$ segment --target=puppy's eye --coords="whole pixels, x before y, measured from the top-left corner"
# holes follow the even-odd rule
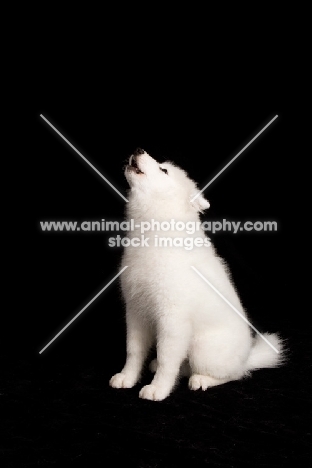
[[[165,174],[169,174],[168,173],[167,169],[163,168],[160,167],[161,172],[162,170]]]

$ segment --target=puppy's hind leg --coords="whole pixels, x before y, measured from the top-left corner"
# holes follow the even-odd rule
[[[145,360],[152,344],[152,333],[148,324],[133,311],[128,310],[126,315],[127,329],[127,355],[126,362],[121,372],[114,375],[110,380],[110,386],[117,388],[131,388],[136,384],[140,377]]]
[[[233,380],[232,378],[217,378],[207,375],[196,374],[192,374],[190,378],[189,377],[189,381],[188,385],[191,390],[196,390],[200,389],[205,390],[209,387],[211,387],[223,384]]]
[[[201,336],[197,336],[191,346],[189,358],[191,369],[191,376],[189,380],[189,387],[192,391],[200,389],[205,390],[210,387],[217,386],[232,381],[241,379],[245,375],[245,370],[243,352],[240,357],[238,352],[230,348],[227,349],[224,343],[230,342],[231,335],[219,338],[215,335],[204,334]]]

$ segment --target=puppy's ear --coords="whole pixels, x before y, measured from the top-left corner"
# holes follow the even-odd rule
[[[209,201],[204,198],[202,194],[199,194],[198,196],[199,191],[195,191],[197,192],[193,192],[190,201],[191,199],[191,204],[196,211],[202,213],[207,209],[211,206],[210,205]],[[196,197],[195,199],[193,198]]]

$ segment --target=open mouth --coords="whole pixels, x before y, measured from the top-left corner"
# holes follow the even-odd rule
[[[128,168],[129,170],[133,170],[134,171],[138,174],[145,174],[139,168],[136,159],[136,157],[132,155],[130,158]]]

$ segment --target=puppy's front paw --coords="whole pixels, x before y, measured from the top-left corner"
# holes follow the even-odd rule
[[[109,384],[111,387],[116,388],[129,388],[133,387],[136,383],[134,379],[130,377],[123,373],[117,373],[110,379]]]
[[[164,399],[168,396],[170,392],[167,388],[159,386],[159,385],[150,384],[143,387],[140,392],[139,395],[140,398],[155,401],[160,401]]]

